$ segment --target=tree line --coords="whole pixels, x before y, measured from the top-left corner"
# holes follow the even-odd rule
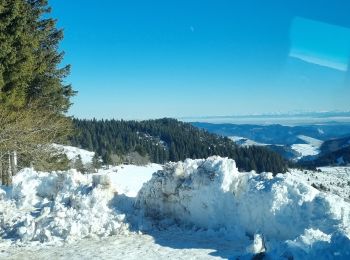
[[[229,138],[216,135],[195,127],[188,123],[181,122],[177,120],[168,118],[163,119],[139,121],[107,120],[89,120],[73,119],[73,124],[77,132],[70,139],[71,144],[95,152],[102,157],[103,161],[108,164],[117,164],[125,162],[131,162],[135,156],[140,157],[133,162],[148,161],[162,164],[169,161],[176,161],[183,160],[187,158],[197,159],[215,155],[232,158],[236,161],[238,168],[243,171],[249,171],[254,170],[258,172],[269,171],[275,173],[287,171],[287,162],[278,154],[270,150],[263,147],[254,146],[248,147],[239,147]]]

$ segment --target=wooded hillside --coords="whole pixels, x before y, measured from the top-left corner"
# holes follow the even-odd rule
[[[188,123],[181,122],[174,119],[165,119],[138,121],[96,120],[84,120],[74,119],[73,122],[78,132],[76,135],[71,138],[71,144],[85,149],[97,152],[103,159],[107,163],[120,163],[125,161],[132,153],[136,153],[152,162],[159,163],[164,163],[168,161],[175,161],[184,160],[187,158],[205,158],[212,155],[218,155],[235,159],[239,169],[247,171],[254,170],[259,172],[268,171],[276,173],[286,171],[287,167],[285,160],[278,154],[263,147],[258,147],[254,146],[245,148],[237,146],[234,142],[227,138],[219,136],[197,128]]]

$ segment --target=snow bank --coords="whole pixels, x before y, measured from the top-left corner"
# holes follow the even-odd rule
[[[350,204],[335,195],[324,194],[289,174],[283,175],[278,175],[274,178],[268,173],[258,175],[254,173],[239,173],[233,160],[217,157],[211,157],[205,160],[192,160],[188,159],[184,162],[170,163],[165,166],[163,171],[158,171],[149,182],[144,185],[138,194],[137,206],[145,215],[159,220],[172,219],[183,224],[195,226],[200,228],[216,230],[225,230],[234,236],[242,237],[247,234],[252,237],[262,233],[267,242],[268,251],[282,253],[277,251],[282,248],[285,253],[291,248],[299,255],[315,253],[321,247],[328,252],[341,255],[350,255],[349,239],[350,229]]]
[[[6,188],[0,186],[0,235],[3,240],[19,242],[26,242],[33,241],[44,242],[67,241],[73,240],[89,236],[106,236],[123,232],[127,229],[127,224],[124,223],[124,215],[117,212],[113,207],[112,202],[116,192],[110,184],[109,176],[89,175],[83,175],[73,170],[68,172],[56,173],[36,172],[30,169],[24,169],[14,177],[12,189]]]

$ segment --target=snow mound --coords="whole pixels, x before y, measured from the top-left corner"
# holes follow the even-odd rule
[[[164,170],[156,172],[150,181],[145,184],[138,194],[137,205],[146,216],[159,220],[172,219],[184,225],[190,225],[200,228],[215,230],[225,230],[234,236],[242,237],[247,235],[253,237],[261,233],[268,242],[266,247],[271,252],[282,246],[275,246],[282,243],[288,248],[296,248],[301,249],[299,255],[312,253],[313,248],[320,249],[316,245],[322,244],[328,251],[339,250],[334,253],[350,256],[349,244],[350,224],[350,204],[337,196],[320,192],[312,187],[289,174],[282,175],[280,174],[273,178],[271,173],[256,174],[252,172],[248,173],[239,173],[233,160],[214,156],[204,160],[194,160],[188,159],[184,162],[170,163],[164,166]]]
[[[116,211],[113,207],[112,203],[115,196],[116,192],[112,187],[108,176],[92,175],[83,175],[74,170],[66,172],[47,173],[45,172],[36,172],[30,169],[25,169],[14,176],[12,189],[0,186],[0,235],[3,241],[23,242],[24,243],[33,241],[44,242],[70,241],[86,237],[97,236],[99,237],[126,232],[128,226],[124,222],[124,215]]]

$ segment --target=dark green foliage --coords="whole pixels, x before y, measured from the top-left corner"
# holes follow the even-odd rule
[[[74,158],[73,167],[74,168],[78,171],[82,173],[85,173],[86,171],[86,170],[82,161],[81,155],[79,154],[75,160]]]
[[[56,28],[56,20],[52,19],[49,14],[51,10],[48,4],[48,0],[0,0],[0,169],[0,174],[7,175],[9,180],[17,171],[15,156],[17,153],[19,166],[26,166],[30,164],[39,169],[64,169],[68,166],[66,158],[62,158],[48,148],[53,142],[63,141],[71,128],[71,120],[65,116],[70,104],[70,98],[75,92],[64,81],[69,72],[69,66],[62,66],[63,53],[59,51],[59,44],[63,37],[63,30]]]
[[[36,170],[45,171],[55,171],[59,170],[60,171],[64,171],[69,169],[70,161],[65,154],[55,154],[57,153],[51,154],[43,153],[42,159],[40,160],[35,160],[35,168]],[[31,164],[28,161],[28,163],[23,165],[23,166],[27,166]],[[33,159],[29,161],[33,162]]]
[[[265,148],[252,146],[253,147],[241,148],[234,144],[231,140],[226,137],[222,137],[197,128],[188,123],[181,122],[174,119],[166,119],[139,121],[95,120],[82,120],[74,119],[73,122],[79,134],[71,138],[72,145],[97,152],[101,156],[105,163],[109,163],[113,154],[124,156],[132,152],[136,152],[142,156],[148,156],[151,162],[160,163],[183,160],[187,158],[206,158],[213,155],[232,158],[236,160],[237,165],[240,170],[245,171],[256,170],[257,172],[270,171],[274,173],[283,172],[287,171],[287,165],[285,160],[276,153]]]
[[[95,152],[94,158],[93,156],[92,161],[92,168],[95,169],[100,169],[102,165],[99,157]]]
[[[64,84],[64,80],[69,72],[69,66],[60,67],[63,57],[63,53],[58,51],[58,46],[63,37],[63,31],[56,28],[56,20],[48,17],[50,10],[47,0],[0,0],[0,102],[5,105],[15,109],[32,106],[33,102],[40,108],[60,113],[66,112],[70,104],[69,98],[75,93],[69,85]]]

